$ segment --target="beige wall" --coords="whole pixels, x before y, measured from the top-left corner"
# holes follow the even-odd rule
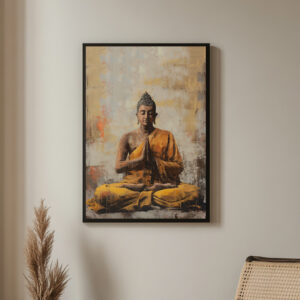
[[[25,227],[31,223],[33,206],[38,204],[41,197],[45,197],[51,208],[52,226],[56,231],[54,256],[70,267],[71,280],[63,298],[70,300],[134,300],[201,299],[214,300],[233,299],[239,274],[245,257],[250,254],[280,257],[300,257],[299,225],[300,205],[299,196],[300,148],[299,53],[300,1],[223,1],[219,0],[175,1],[141,1],[17,0],[2,0],[5,5],[4,47],[1,55],[5,63],[5,78],[1,93],[4,97],[1,106],[2,167],[1,216],[1,250],[2,262],[1,299],[9,300],[24,299],[23,268],[23,248]],[[212,46],[211,65],[211,190],[212,222],[207,224],[83,224],[81,220],[82,170],[82,61],[81,42],[210,42]]]

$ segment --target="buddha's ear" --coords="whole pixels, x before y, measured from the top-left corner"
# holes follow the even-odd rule
[[[153,123],[155,124],[156,116],[157,118],[158,113],[155,113],[155,115]]]

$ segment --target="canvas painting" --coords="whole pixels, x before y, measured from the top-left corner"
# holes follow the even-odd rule
[[[83,222],[143,222],[209,222],[209,44],[83,44]]]

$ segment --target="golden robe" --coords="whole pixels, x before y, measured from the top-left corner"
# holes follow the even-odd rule
[[[199,188],[191,184],[180,183],[179,175],[183,169],[182,159],[172,133],[157,128],[148,136],[152,160],[152,164],[145,164],[136,170],[129,170],[122,181],[118,183],[106,184],[97,187],[93,198],[87,200],[87,205],[89,209],[100,212],[134,211],[139,210],[146,210],[151,208],[151,206],[158,206],[164,208],[175,208],[179,209],[194,208],[200,209],[199,202]],[[128,159],[131,160],[141,157],[144,146],[143,142],[129,155]],[[152,191],[146,189],[156,183],[171,184],[175,187]],[[140,191],[129,187],[137,184],[144,185],[144,189]]]

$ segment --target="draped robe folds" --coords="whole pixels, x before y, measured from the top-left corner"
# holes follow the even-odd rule
[[[152,205],[164,208],[169,208],[184,209],[189,208],[200,209],[199,202],[199,188],[193,185],[180,182],[179,175],[183,169],[182,159],[172,133],[157,128],[148,136],[151,155],[151,163],[145,164],[137,169],[127,171],[122,181],[118,183],[104,184],[96,188],[93,198],[87,200],[87,204],[88,208],[98,212],[103,212],[133,211],[150,209]],[[132,160],[141,157],[144,146],[144,141],[128,155],[128,160]],[[146,190],[155,184],[169,184],[169,187],[158,190]]]

